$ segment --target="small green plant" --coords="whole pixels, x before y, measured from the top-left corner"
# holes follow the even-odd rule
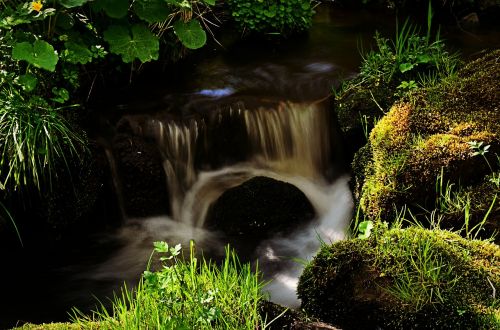
[[[414,90],[418,89],[418,84],[413,80],[409,80],[411,81],[402,81],[399,86],[397,86],[398,91],[396,94],[396,95],[401,96],[405,95],[405,94]]]
[[[363,221],[359,223],[358,230],[359,231],[358,238],[362,239],[366,239],[370,237],[372,229],[374,228],[374,225],[372,221]]]
[[[242,32],[250,32],[265,33],[287,35],[293,32],[305,30],[311,26],[313,13],[314,13],[312,0],[263,0],[259,1],[245,0],[228,0],[227,3],[233,18]]]
[[[489,151],[490,145],[484,145],[484,142],[480,141],[471,141],[469,142],[468,143],[470,148],[472,152],[472,156],[480,156],[484,159],[488,166],[492,173],[493,172],[494,172],[492,167],[486,157],[486,155]]]
[[[484,145],[484,142],[480,141],[481,142],[475,141],[470,141],[468,143],[473,153],[472,155],[475,156],[479,155],[484,157],[487,152],[488,154],[488,151],[490,147],[490,145]]]
[[[194,244],[190,243],[189,258],[183,259],[180,245],[170,246],[165,242],[155,242],[153,254],[137,289],[133,291],[123,290],[122,296],[115,299],[112,313],[107,312],[104,307],[89,317],[75,310],[74,322],[84,327],[98,320],[100,329],[250,329],[263,329],[267,326],[258,313],[258,304],[262,298],[261,291],[263,284],[258,273],[253,273],[249,264],[241,265],[234,251],[226,247],[226,256],[221,265],[217,266],[213,263],[196,257]],[[161,268],[155,272],[149,269],[154,255],[160,255]]]

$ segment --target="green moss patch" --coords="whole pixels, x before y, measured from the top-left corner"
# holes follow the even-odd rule
[[[416,227],[388,230],[379,225],[368,239],[352,239],[325,246],[305,269],[298,286],[298,294],[302,302],[302,307],[308,314],[345,329],[372,329],[378,326],[384,329],[418,328],[423,329],[491,329],[500,327],[500,302],[495,290],[500,287],[500,248],[494,244],[477,240],[467,240],[451,232],[439,230],[429,230]]]

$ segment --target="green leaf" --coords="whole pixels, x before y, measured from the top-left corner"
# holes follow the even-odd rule
[[[418,55],[417,58],[418,63],[420,63],[424,64],[428,63],[432,61],[432,57],[429,55],[426,54],[422,55]]]
[[[404,73],[413,69],[414,65],[410,63],[403,63],[399,65],[400,72],[403,73]]]
[[[74,64],[85,64],[91,62],[93,58],[92,52],[84,45],[78,43],[72,42],[65,42],[64,58],[66,62]]]
[[[369,237],[374,226],[372,221],[364,221],[360,223],[359,222],[358,230],[360,233],[358,236],[358,238],[362,239],[366,239]]]
[[[211,6],[214,6],[216,4],[216,0],[204,0],[205,3]]]
[[[53,86],[52,91],[54,95],[55,96],[51,99],[54,101],[58,103],[64,103],[69,100],[69,92],[64,88],[60,88],[54,87]]]
[[[154,250],[159,253],[164,253],[168,252],[168,249],[169,247],[167,243],[163,241],[155,241],[154,243],[153,241]]]
[[[21,85],[24,91],[29,92],[33,91],[35,88],[38,82],[38,80],[34,75],[30,74],[24,74],[26,75],[22,75],[17,78],[17,82]]]
[[[133,5],[134,12],[136,13],[138,17],[147,22],[152,23],[161,22],[167,19],[170,12],[169,8],[166,2],[162,0],[136,0]]]
[[[68,8],[80,7],[81,6],[87,2],[89,1],[87,0],[59,0],[59,2],[63,7]]]
[[[104,32],[104,39],[109,43],[111,52],[115,54],[121,55],[122,59],[125,63],[130,63],[137,58],[143,63],[154,59],[158,59],[159,51],[159,40],[146,26],[137,24],[132,26],[131,32],[126,27],[114,25]]]
[[[129,0],[98,0],[93,4],[94,8],[102,8],[109,17],[114,18],[122,18],[126,16],[128,11],[129,5]]]
[[[26,42],[16,43],[12,51],[12,58],[19,60],[24,60],[36,67],[44,69],[50,71],[54,71],[59,58],[53,47],[48,43],[44,41],[40,40],[36,40],[33,44]]]
[[[182,43],[186,48],[192,49],[196,49],[200,48],[204,46],[206,42],[206,34],[198,20],[193,19],[185,23],[181,20],[176,21],[173,26],[175,32],[177,36]]]

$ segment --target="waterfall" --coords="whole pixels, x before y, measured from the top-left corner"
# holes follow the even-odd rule
[[[191,120],[186,123],[180,123],[170,122],[164,123],[155,119],[151,122],[155,130],[157,143],[163,159],[162,165],[166,175],[168,190],[170,194],[170,201],[173,219],[179,219],[182,212],[182,199],[184,195],[196,180],[196,174],[194,161],[196,148],[198,137],[203,126],[203,121],[199,122],[195,120]]]
[[[327,109],[321,108],[315,104],[297,104],[280,102],[276,109],[245,110],[243,114],[248,135],[254,154],[254,161],[258,164],[267,166],[279,172],[311,178],[321,179],[330,159],[330,143],[329,132],[330,132]]]
[[[166,175],[171,213],[169,217],[158,217],[128,221],[133,227],[134,236],[124,228],[122,237],[129,237],[129,250],[124,249],[123,256],[119,254],[97,273],[109,275],[110,265],[125,268],[124,263],[135,261],[129,255],[147,255],[151,246],[144,243],[149,239],[162,239],[185,244],[194,238],[202,249],[217,254],[227,241],[223,234],[206,229],[204,225],[209,209],[225,191],[242,184],[253,177],[262,176],[289,183],[301,190],[316,211],[316,219],[285,235],[276,236],[260,242],[253,253],[257,254],[260,269],[271,283],[267,287],[273,301],[292,307],[299,305],[295,290],[303,265],[293,262],[294,258],[309,260],[319,249],[320,241],[331,242],[343,239],[352,208],[352,200],[347,176],[339,176],[331,183],[327,174],[332,168],[332,147],[331,124],[328,108],[316,103],[307,104],[284,102],[275,102],[275,106],[260,106],[249,108],[240,103],[214,111],[204,116],[195,116],[185,120],[144,116],[127,118],[133,133],[155,141],[161,156],[163,169]],[[245,149],[245,159],[221,165],[212,161],[210,156],[215,154],[224,159],[231,159],[230,154],[237,148]]]

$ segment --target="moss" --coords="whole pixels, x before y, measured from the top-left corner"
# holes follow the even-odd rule
[[[483,241],[467,240],[451,232],[413,227],[406,229],[384,229],[380,225],[368,240],[354,239],[323,246],[320,252],[305,269],[299,281],[298,294],[302,302],[302,307],[308,314],[345,329],[371,329],[378,326],[385,329],[419,328],[440,329],[490,329],[498,325],[499,301],[492,297],[492,286],[498,288],[500,284],[500,249],[497,245]]]
[[[433,208],[436,197],[436,177],[443,172],[446,181],[460,185],[471,192],[480,191],[485,177],[498,169],[499,165],[495,155],[500,153],[500,84],[500,50],[496,50],[467,65],[455,75],[449,77],[434,87],[423,89],[392,106],[391,110],[380,120],[371,132],[369,140],[372,158],[364,161],[367,168],[356,171],[365,174],[363,183],[357,182],[362,191],[359,195],[359,200],[364,212],[373,218],[379,216],[390,218],[394,210],[410,204]],[[469,143],[473,141],[480,141],[490,146],[486,162],[483,157],[475,155]],[[478,214],[485,213],[485,208],[476,208]],[[480,205],[491,205],[491,198],[488,204],[483,201]],[[455,225],[459,228],[464,222]],[[363,151],[364,156],[370,152]]]
[[[343,89],[335,98],[336,101],[334,110],[336,111],[340,128],[345,133],[356,130],[363,131],[361,118],[366,118],[366,122],[369,126],[373,126],[374,121],[382,116],[384,112],[379,108],[379,104],[384,109],[388,108],[395,100],[391,87],[370,81],[366,81],[359,77],[347,82]]]
[[[353,192],[355,199],[358,200],[360,199],[362,191],[362,186],[364,182],[366,177],[373,173],[369,172],[372,167],[370,163],[371,163],[373,155],[371,147],[369,143],[368,143],[360,149],[355,155],[351,166],[353,175],[353,180],[351,184],[351,188]]]

